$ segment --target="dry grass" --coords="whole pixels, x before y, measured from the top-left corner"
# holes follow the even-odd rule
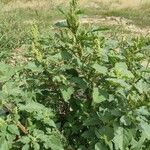
[[[117,9],[130,8],[137,8],[141,6],[142,4],[147,3],[150,1],[148,0],[79,0],[79,1],[81,5],[82,6],[86,6],[88,7],[95,6],[97,7],[102,4],[105,5],[107,5],[111,8],[109,9],[113,8]]]
[[[48,2],[47,0],[39,1],[41,0],[33,1],[28,1],[26,2],[18,0],[17,1],[8,3],[8,4],[4,6],[2,10],[5,11],[12,11],[16,9],[24,9],[28,8],[33,9],[38,9],[42,7],[47,7],[48,5],[49,7]]]
[[[88,16],[87,18],[82,20],[82,22],[86,22],[98,25],[102,24],[108,26],[108,25],[112,25],[121,26],[127,30],[134,32],[142,33],[147,34],[150,30],[149,25],[150,25],[148,17],[150,11],[142,8],[143,4],[149,3],[150,5],[150,0],[79,0],[80,5],[83,10],[85,10],[85,15],[89,15]],[[68,4],[70,0],[9,0],[8,4],[4,4],[2,9],[1,10],[1,11],[5,11],[8,16],[8,18],[10,14],[14,14],[14,18],[17,21],[15,22],[20,21],[20,24],[27,25],[27,26],[33,23],[35,23],[39,24],[43,28],[48,28],[51,22],[58,20],[62,18],[64,18],[58,12],[56,8],[58,6],[65,8]],[[139,25],[143,28],[141,29],[136,25]],[[125,19],[124,18],[125,18],[129,21],[124,21]],[[123,18],[123,19],[120,20],[120,18]],[[111,19],[107,19],[110,17]],[[112,18],[115,18],[115,20],[113,19]],[[15,15],[16,12],[17,15]],[[119,17],[119,22],[118,20]],[[144,25],[146,26],[141,26]]]
[[[63,5],[67,5],[68,3],[68,1],[64,0],[25,0],[14,0],[16,1],[11,1],[6,5],[2,8],[5,11],[9,11],[14,10],[20,8],[25,8],[38,9],[42,7],[47,8],[55,7],[59,5],[59,6],[63,4]],[[149,2],[149,0],[79,0],[80,5],[83,7],[99,7],[102,3],[103,5],[107,5],[111,8],[119,9],[128,8],[137,8],[144,3]]]

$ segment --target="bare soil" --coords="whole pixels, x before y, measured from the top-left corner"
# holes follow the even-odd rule
[[[122,17],[110,17],[94,16],[90,17],[86,16],[88,17],[84,17],[80,19],[80,22],[83,24],[90,24],[97,25],[112,26],[119,26],[124,30],[128,31],[134,34],[146,36],[149,36],[150,34],[150,29],[149,27],[145,28],[142,28],[137,26],[133,24],[131,20],[126,19]],[[58,20],[53,23],[59,22],[63,22],[66,20]]]

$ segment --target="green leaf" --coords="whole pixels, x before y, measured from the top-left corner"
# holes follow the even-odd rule
[[[25,105],[19,105],[19,109],[22,110],[24,110],[28,112],[32,112],[37,111],[37,112],[42,110],[46,108],[45,106],[39,103],[35,102],[30,102],[32,103],[29,103]]]
[[[101,90],[98,89],[100,88],[94,87],[93,90],[93,95],[92,93],[93,97],[93,102],[96,103],[100,103],[106,100],[107,98],[107,96],[105,92]]]
[[[101,127],[100,129],[95,130],[95,135],[96,133],[97,138],[102,138],[102,137],[106,139],[108,140],[106,141],[111,141],[113,139],[114,135],[113,128],[107,126],[103,126],[105,127]]]
[[[72,56],[68,51],[64,50],[62,52],[61,50],[61,55],[64,60],[71,60],[72,58]]]
[[[140,125],[143,131],[143,133],[148,140],[150,140],[150,125],[148,123],[144,122],[143,121]]]
[[[150,84],[146,83],[145,81],[141,79],[141,80],[138,81],[135,86],[137,90],[138,90],[140,94],[144,93],[148,93],[150,90]]]
[[[2,140],[2,142],[0,139],[0,150],[9,150],[8,143],[6,140]]]
[[[29,144],[25,144],[22,148],[22,150],[29,150],[30,147]]]
[[[108,71],[108,69],[104,66],[99,65],[99,64],[96,63],[91,67],[96,70],[96,72],[101,74],[106,75]]]
[[[132,138],[131,133],[123,128],[124,127],[117,127],[115,130],[115,136],[113,140],[115,145],[115,150],[125,150],[130,143],[130,142]]]
[[[44,144],[44,145],[46,149],[51,148],[53,150],[64,150],[63,146],[60,140],[57,136],[53,135],[52,135],[48,137],[47,138]]]
[[[13,125],[8,125],[8,131],[12,133],[12,134],[19,135],[20,134],[17,126],[12,124]]]
[[[95,144],[95,150],[108,150],[108,148],[103,144],[99,142]]]
[[[143,134],[143,132],[138,142],[133,139],[131,142],[132,147],[130,148],[133,150],[142,150],[143,144],[144,143],[146,138],[145,137]]]
[[[119,127],[121,128],[119,128],[115,131],[115,135],[114,140],[116,150],[124,150],[125,149],[124,145],[123,132],[123,128]]]
[[[19,141],[25,144],[28,144],[30,142],[30,138],[28,136],[25,136],[21,137],[21,139]]]
[[[48,124],[50,126],[55,128],[56,127],[55,122],[51,119],[47,118],[49,119],[44,118],[44,123]]]
[[[34,150],[39,150],[40,149],[40,145],[38,143],[34,142],[33,144]]]
[[[114,68],[115,74],[116,72],[117,77],[124,78],[134,78],[134,75],[130,72],[132,71],[129,71],[127,66],[125,62],[118,62],[120,63],[116,63]]]
[[[42,72],[43,70],[42,66],[37,66],[34,62],[30,62],[26,65],[26,69],[28,69],[34,72]]]
[[[0,127],[4,125],[6,124],[4,123],[6,123],[4,119],[0,118]],[[0,115],[3,114],[3,110],[1,110],[0,111],[1,111],[0,114]],[[5,110],[4,113],[6,113]],[[2,112],[2,113],[1,114],[1,112]]]
[[[127,126],[131,125],[131,121],[129,117],[127,116],[123,116],[120,118],[120,122],[124,125]]]
[[[74,93],[74,89],[72,87],[68,87],[62,86],[61,89],[60,89],[64,100],[67,102],[68,102],[68,100],[72,97],[70,96]]]
[[[22,92],[22,90],[18,87],[16,86],[14,82],[8,82],[4,84],[2,88],[2,91],[6,94],[16,96]]]
[[[113,78],[112,78],[105,79],[111,83],[112,84],[116,86],[120,86],[127,89],[130,89],[131,86],[128,84],[122,79]]]
[[[88,118],[84,121],[83,125],[86,126],[91,126],[98,125],[100,120],[99,121],[98,117],[94,116],[89,118]]]
[[[139,108],[134,111],[138,114],[138,115],[149,116],[149,112],[146,106],[143,106]]]
[[[8,81],[15,73],[15,69],[14,69],[9,65],[2,62],[0,62],[0,83],[3,82]]]
[[[70,80],[76,83],[79,87],[79,88],[84,89],[88,88],[87,87],[87,82],[82,79],[83,78],[76,77],[72,77]]]

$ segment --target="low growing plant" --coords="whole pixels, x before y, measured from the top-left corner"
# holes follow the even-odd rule
[[[0,66],[0,97],[1,103],[0,116],[0,149],[5,150],[21,150],[42,150],[46,149],[51,150],[106,150],[150,150],[150,126],[149,122],[150,118],[150,88],[149,47],[149,39],[141,38],[120,38],[116,36],[111,36],[105,31],[95,28],[86,28],[80,24],[79,17],[79,11],[76,0],[72,0],[70,4],[70,8],[67,13],[60,11],[66,16],[66,23],[61,23],[54,27],[52,36],[46,37],[41,37],[35,24],[32,28],[31,41],[31,45],[28,53],[29,61],[21,65],[17,64],[12,66],[1,61]]]

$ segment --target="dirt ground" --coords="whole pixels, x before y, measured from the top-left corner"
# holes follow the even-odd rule
[[[116,26],[120,27],[124,30],[128,32],[130,32],[134,34],[135,35],[137,35],[150,36],[150,29],[149,27],[145,28],[142,28],[137,26],[133,24],[132,20],[129,20],[122,17],[115,17],[113,16],[109,17],[97,16],[93,16],[89,17],[88,16],[80,18],[80,22],[83,24],[92,25],[96,25],[111,26]],[[66,20],[56,20],[58,21],[54,21],[54,24],[59,22],[63,22]]]

